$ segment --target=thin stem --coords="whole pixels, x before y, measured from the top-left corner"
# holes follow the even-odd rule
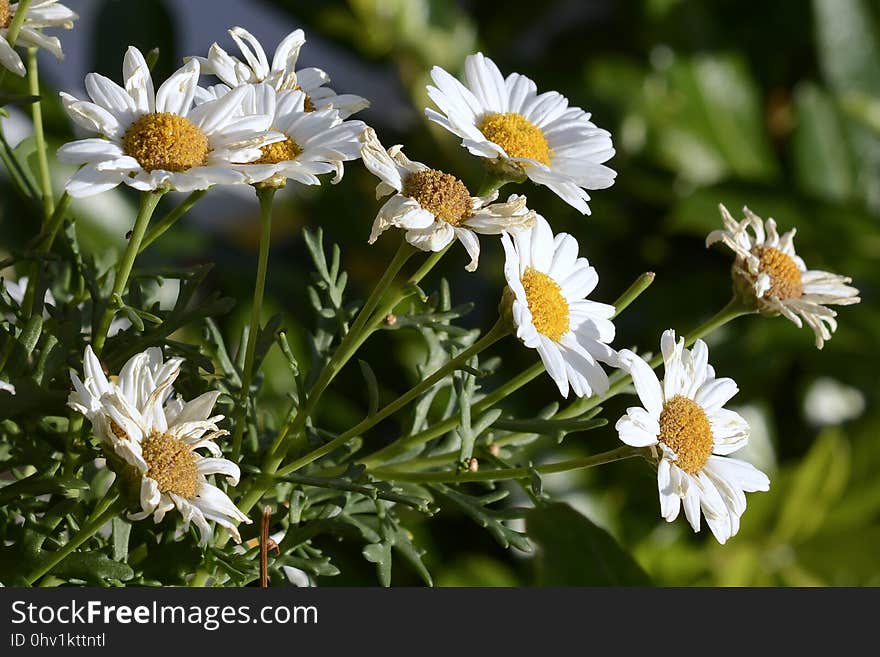
[[[460,423],[460,416],[456,415],[428,427],[420,432],[406,436],[360,460],[359,463],[369,468],[373,467],[381,463],[386,463],[412,448],[422,445],[455,429]],[[480,400],[472,406],[472,416],[477,416],[534,379],[545,371],[543,363],[539,361]]]
[[[150,220],[162,196],[165,191],[142,192],[140,208],[126,249],[119,263],[112,291],[93,336],[93,349],[96,355],[100,355],[107,337],[107,333],[117,310],[122,304],[122,297]]]
[[[392,402],[339,436],[279,470],[279,474],[283,476],[292,473],[326,455],[355,437],[360,435],[405,406],[474,357],[511,332],[505,321],[500,320],[481,339],[449,361],[431,375]]]
[[[94,534],[118,513],[124,507],[124,503],[119,497],[118,492],[107,496],[99,502],[89,519],[71,539],[31,571],[25,578],[28,584],[32,584],[48,573]]]
[[[705,322],[690,332],[685,337],[685,345],[689,347],[697,340],[711,333],[734,319],[754,312],[735,298]],[[580,415],[600,405],[609,399],[626,390],[632,382],[631,375],[626,375],[622,379],[611,385],[603,396],[581,399],[574,402],[566,408],[553,415],[554,419],[566,419]],[[648,363],[652,369],[656,369],[663,361],[662,353],[658,353]]]
[[[266,474],[271,475],[276,472],[288,449],[283,446],[288,435],[297,436],[297,432],[292,432],[292,423],[287,423],[281,430],[272,446],[263,469]],[[273,483],[272,479],[267,477],[254,482],[244,493],[237,507],[244,513],[248,513],[259,501]],[[407,279],[407,285],[418,285],[440,260],[449,248],[431,254],[417,271]],[[375,312],[365,336],[375,329],[381,321],[404,297],[406,291],[399,291],[392,295],[390,300]],[[217,541],[217,545],[222,547],[229,539],[230,534],[226,533]],[[404,262],[397,264],[393,260],[389,267],[396,266],[398,270],[403,266]],[[300,411],[296,417],[303,414],[302,427],[308,415]],[[361,337],[355,346],[360,346],[367,337]],[[374,289],[374,294],[379,294],[381,299],[381,293]],[[312,410],[318,401],[314,400]],[[355,352],[351,350],[349,359]],[[394,276],[389,279],[389,286]],[[339,351],[342,345],[336,349]]]
[[[304,427],[307,420],[313,413],[321,397],[332,381],[354,354],[363,342],[362,335],[365,326],[371,318],[372,314],[403,266],[415,252],[414,247],[402,240],[395,255],[356,317],[351,327],[345,335],[307,394],[305,401],[292,420],[283,427],[274,441],[267,458],[266,468],[270,473],[275,471],[287,450],[281,449],[288,435],[296,437]]]
[[[253,304],[251,310],[250,322],[246,348],[238,415],[234,428],[232,447],[232,460],[237,462],[240,452],[251,385],[254,374],[254,361],[260,326],[260,319],[264,295],[271,239],[271,226],[273,201],[276,188],[269,186],[257,188],[257,192],[261,213],[261,234]]]
[[[32,0],[20,0],[15,14],[8,27],[6,38],[11,48],[15,46],[17,39]]]
[[[382,463],[386,463],[410,449],[426,443],[456,428],[460,421],[459,416],[453,416],[412,435],[404,437],[361,460],[360,463],[369,468]],[[485,411],[534,379],[546,370],[541,360],[516,376],[476,403],[472,409],[472,414],[476,415]],[[653,272],[646,272],[638,277],[614,303],[616,317],[650,286],[655,276]]]
[[[632,303],[653,283],[655,276],[655,272],[645,272],[638,277],[622,295],[614,302],[615,311],[613,318],[619,315]]]
[[[31,105],[39,173],[44,217],[43,216],[44,227],[54,213],[54,199],[47,155],[48,151],[45,138],[43,125],[41,101],[36,99]],[[28,48],[28,83],[30,95],[40,97],[40,92],[38,72],[37,48]]]
[[[641,455],[641,450],[628,446],[623,446],[596,455],[529,467],[504,468],[480,470],[476,472],[464,471],[448,471],[420,472],[402,471],[389,468],[382,468],[371,471],[372,475],[378,479],[389,481],[400,481],[422,483],[458,483],[511,480],[530,478],[533,472],[541,474],[552,474],[593,467],[635,457]]]
[[[207,190],[196,190],[189,195],[178,205],[155,224],[146,235],[140,247],[141,253],[166,232],[194,206],[207,192]]]
[[[59,201],[48,221],[45,228],[43,237],[38,247],[38,252],[45,253],[50,252],[62,224],[65,216],[71,204],[72,200],[66,190],[59,199]]]

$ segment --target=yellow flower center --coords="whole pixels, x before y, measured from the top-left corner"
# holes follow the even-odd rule
[[[127,440],[128,436],[124,429],[118,424],[114,421],[111,421],[110,428],[113,434],[118,438],[123,440]]]
[[[288,137],[283,141],[273,143],[261,148],[262,156],[252,164],[275,164],[281,162],[293,160],[304,151],[301,147]]]
[[[136,159],[145,171],[161,170],[180,172],[205,164],[209,151],[208,138],[201,130],[186,118],[172,113],[153,113],[144,115],[132,124],[123,137],[123,147],[126,154]]]
[[[142,444],[143,456],[149,467],[146,475],[157,482],[159,489],[162,493],[173,493],[188,499],[194,498],[199,489],[199,479],[196,464],[196,457],[188,445],[176,437],[163,433],[152,433]]]
[[[0,0],[0,29],[7,28],[11,22],[13,16],[10,10],[10,5],[9,0]]]
[[[470,193],[466,186],[454,176],[437,170],[427,169],[410,174],[404,182],[402,194],[416,200],[422,208],[430,212],[440,219],[454,226],[458,226],[472,214],[472,205]]]
[[[704,466],[712,452],[714,442],[710,424],[704,411],[694,400],[681,396],[675,396],[664,404],[660,417],[660,433],[658,439],[673,451],[677,456],[676,465],[689,474],[695,474]]]
[[[509,156],[528,158],[546,165],[550,164],[551,150],[543,131],[520,114],[512,113],[489,113],[483,117],[478,126],[479,130],[484,134],[486,138],[504,149]]]
[[[532,316],[532,321],[536,329],[542,334],[557,342],[569,329],[570,323],[568,302],[563,295],[560,286],[548,275],[528,266],[522,277],[521,281],[525,290],[528,306]]]
[[[802,275],[800,269],[792,258],[780,250],[772,247],[757,246],[752,249],[752,254],[760,259],[759,268],[761,272],[768,275],[770,279],[770,286],[768,293],[772,296],[781,300],[801,297],[803,293]]]

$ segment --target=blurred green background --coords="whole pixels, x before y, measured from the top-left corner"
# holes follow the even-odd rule
[[[880,425],[878,371],[880,256],[880,3],[861,0],[743,2],[511,0],[506,3],[444,0],[226,1],[85,0],[67,2],[84,16],[73,35],[62,35],[69,58],[62,66],[44,58],[41,72],[50,85],[81,90],[83,74],[94,69],[119,80],[124,46],[161,47],[157,77],[172,71],[185,55],[204,54],[213,39],[235,52],[224,28],[242,24],[263,41],[269,52],[288,31],[301,26],[309,39],[300,62],[328,70],[337,91],[370,97],[374,106],[360,117],[376,128],[384,144],[404,143],[409,156],[458,175],[474,189],[482,173],[455,138],[424,120],[425,84],[432,64],[457,73],[466,55],[481,49],[506,73],[518,71],[536,80],[539,90],[557,89],[613,133],[617,154],[609,164],[619,173],[614,187],[593,194],[592,217],[583,217],[543,188],[521,187],[555,229],[573,233],[601,276],[595,298],[610,302],[642,271],[656,271],[656,283],[619,319],[616,345],[655,349],[663,328],[685,332],[724,305],[730,296],[729,253],[704,248],[705,235],[720,224],[719,201],[739,216],[742,205],[797,232],[796,247],[810,267],[850,275],[864,302],[841,310],[839,331],[821,352],[815,349],[812,334],[781,319],[743,318],[708,340],[718,374],[734,377],[742,390],[733,402],[754,427],[747,458],[771,475],[771,492],[750,495],[740,534],[720,547],[706,530],[695,537],[683,519],[669,525],[660,519],[654,473],[641,462],[623,462],[592,471],[546,477],[545,489],[611,531],[659,585],[880,585]],[[297,325],[314,323],[305,293],[310,267],[300,230],[306,225],[323,227],[326,239],[341,244],[353,294],[363,298],[395,250],[390,235],[371,247],[365,243],[376,211],[375,179],[354,162],[340,185],[288,190],[277,212],[268,287],[269,312],[282,311],[295,342]],[[213,193],[138,262],[140,267],[182,267],[215,261],[209,285],[240,301],[222,325],[233,336],[246,321],[255,267],[259,217],[252,193],[245,189],[225,196]],[[488,534],[465,517],[447,510],[429,521],[414,516],[411,526],[437,584],[467,585],[529,584],[550,579],[533,558],[499,548]],[[494,319],[503,283],[503,254],[498,240],[484,239],[480,270],[468,275],[463,249],[454,249],[426,286],[436,288],[441,274],[449,279],[454,303],[475,303],[464,324],[487,328]],[[109,263],[134,217],[134,196],[122,190],[74,206],[82,243]],[[363,351],[389,396],[416,378],[412,358],[422,347],[416,335],[401,331],[377,336]],[[632,398],[621,397],[605,407],[610,426],[568,438],[560,447],[547,438],[531,446],[534,461],[614,448],[613,423]],[[367,404],[358,368],[350,367],[327,396],[322,411],[325,426],[349,426]],[[5,179],[0,179],[0,252],[22,247],[35,228]],[[568,584],[595,582],[589,550],[574,543],[562,554],[547,554],[543,568],[565,568]],[[375,583],[373,568],[355,545],[336,548],[343,575],[319,580],[319,585]],[[263,412],[281,416],[291,382],[279,354],[269,358]],[[506,402],[522,417],[557,399],[555,386],[544,376]],[[509,339],[496,350],[505,359],[496,382],[534,363],[535,354]],[[48,101],[48,128],[55,147],[71,137],[71,128],[54,101]],[[403,564],[394,571],[394,584],[419,583]],[[374,439],[396,436],[400,427],[389,421]],[[25,136],[26,120],[22,113],[14,118]]]

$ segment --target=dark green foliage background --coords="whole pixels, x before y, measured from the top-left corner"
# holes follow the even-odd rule
[[[540,90],[557,89],[613,133],[617,154],[610,164],[619,173],[614,187],[594,194],[591,217],[582,217],[545,189],[522,188],[557,230],[571,231],[601,275],[596,297],[610,303],[641,271],[656,271],[656,283],[619,319],[617,345],[655,349],[661,330],[672,326],[682,333],[720,308],[730,296],[729,254],[703,248],[704,235],[719,224],[719,201],[738,214],[744,203],[761,216],[774,216],[783,230],[798,226],[796,245],[809,267],[849,274],[862,292],[863,304],[840,311],[840,330],[821,352],[814,348],[812,334],[781,319],[742,318],[709,342],[716,371],[736,378],[741,390],[735,402],[754,404],[765,414],[779,467],[771,476],[771,492],[751,495],[740,535],[719,547],[708,532],[693,537],[683,518],[670,527],[660,520],[654,474],[640,461],[544,480],[549,493],[584,503],[592,520],[609,530],[638,561],[620,566],[629,582],[607,581],[594,551],[607,537],[585,520],[581,527],[562,506],[528,522],[547,558],[542,561],[506,552],[468,518],[449,510],[426,522],[414,513],[411,525],[436,584],[631,583],[761,585],[880,585],[880,537],[880,424],[878,373],[880,254],[880,3],[857,0],[781,0],[759,3],[662,0],[579,2],[561,0],[493,2],[434,0],[262,2],[290,14],[292,22],[375,70],[392,72],[414,109],[414,121],[389,126],[380,96],[362,118],[376,127],[384,144],[405,143],[409,156],[455,173],[475,187],[480,166],[447,134],[422,118],[427,72],[434,63],[457,72],[466,55],[479,49],[494,59],[503,72],[519,71],[535,79]],[[322,226],[327,240],[340,242],[354,289],[364,297],[393,253],[393,239],[365,244],[375,212],[374,178],[355,162],[340,185],[291,194],[277,212],[268,287],[268,310],[286,312],[291,341],[303,349],[295,324],[312,321],[305,293],[310,265],[300,231],[304,225]],[[141,268],[220,263],[209,275],[209,287],[239,301],[221,326],[231,336],[246,322],[256,256],[257,202],[231,226],[215,229],[208,218],[178,226],[138,261]],[[162,46],[158,75],[174,69],[187,53],[161,2],[106,2],[99,24],[113,26],[96,44],[93,69],[118,79],[124,45]],[[455,304],[475,302],[466,324],[486,329],[494,320],[503,281],[501,244],[486,238],[479,273],[467,274],[462,249],[453,250],[443,266]],[[801,408],[808,385],[824,375],[861,389],[868,405],[861,418],[823,431],[807,423]],[[415,381],[414,356],[422,347],[415,332],[379,334],[364,350],[387,400]],[[325,400],[321,415],[327,427],[346,428],[369,404],[358,368],[351,365]],[[568,437],[562,447],[542,440],[533,458],[591,453],[616,446],[613,422],[630,400],[621,398],[606,408],[607,428]],[[0,192],[0,251],[20,248],[35,232],[17,198],[4,186]],[[319,579],[321,585],[375,583],[374,569],[355,546],[338,545],[336,563],[343,575]],[[290,376],[275,350],[267,360],[263,412],[281,417]],[[122,234],[109,234],[74,204],[82,243],[98,254],[121,247]],[[544,377],[506,402],[524,416],[555,400],[556,388]],[[498,350],[505,360],[496,380],[532,364],[535,355],[508,339]],[[47,108],[50,138],[56,146],[70,137],[69,126],[52,100]],[[418,584],[418,575],[404,566],[394,570],[395,584]],[[390,421],[372,435],[377,445],[400,429]],[[248,2],[243,2],[238,23],[248,27]],[[426,285],[437,287],[438,273]]]

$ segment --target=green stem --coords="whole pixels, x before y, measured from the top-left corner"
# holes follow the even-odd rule
[[[714,315],[685,336],[685,344],[688,348],[697,340],[711,333],[732,320],[748,314],[752,314],[754,310],[747,308],[735,298]],[[578,416],[600,405],[609,399],[625,391],[632,382],[631,375],[626,375],[622,379],[611,385],[604,395],[598,397],[586,398],[578,400],[554,415],[554,419],[566,419]],[[648,363],[652,369],[656,369],[663,361],[662,353],[657,353]]]
[[[17,10],[13,18],[8,27],[6,38],[11,48],[15,46],[17,39],[32,0],[20,0],[18,4]]]
[[[96,355],[100,355],[106,340],[108,331],[117,310],[122,304],[122,298],[136,258],[151,218],[162,196],[165,191],[142,192],[140,208],[126,249],[119,263],[112,291],[93,336],[93,349]]]
[[[364,328],[371,318],[374,311],[403,266],[415,252],[415,248],[402,240],[395,255],[356,317],[351,327],[345,335],[310,389],[302,406],[297,412],[292,421],[286,424],[279,433],[270,449],[266,464],[266,471],[273,473],[288,450],[282,448],[288,435],[295,437],[301,432],[307,420],[313,413],[322,395],[338,373],[351,358],[363,342]]]
[[[47,149],[43,125],[41,100],[36,100],[31,106],[39,174],[44,217],[43,216],[44,225],[50,220],[54,211],[54,198],[48,162]],[[34,96],[40,97],[37,55],[37,48],[28,48],[28,79],[29,93]]]
[[[458,416],[453,416],[412,435],[404,437],[361,460],[360,463],[369,468],[382,463],[386,463],[412,448],[422,445],[456,428],[460,420]],[[476,415],[485,411],[534,379],[545,371],[543,362],[539,361],[513,378],[473,405],[472,414]],[[616,317],[650,286],[655,276],[653,272],[646,272],[638,277],[614,303]]]
[[[389,468],[382,468],[371,471],[371,475],[384,481],[399,481],[421,483],[447,483],[492,482],[515,479],[523,479],[531,477],[533,472],[541,474],[552,474],[593,467],[642,455],[642,450],[628,446],[623,446],[596,455],[529,467],[505,468],[480,470],[476,472],[464,471],[450,471],[418,472],[396,470]]]
[[[32,584],[48,573],[56,566],[99,530],[103,526],[124,508],[124,502],[120,499],[118,494],[112,494],[105,497],[96,507],[89,519],[71,539],[56,551],[51,554],[25,577],[28,584]]]
[[[259,187],[256,193],[259,201],[261,214],[261,232],[255,288],[245,355],[237,421],[234,422],[232,449],[232,460],[237,461],[240,454],[242,438],[244,430],[251,384],[254,376],[254,362],[260,327],[260,320],[264,296],[271,239],[271,226],[273,203],[276,188],[271,186]]]
[[[505,321],[499,320],[482,338],[453,358],[432,374],[392,402],[339,436],[318,448],[299,458],[277,471],[282,476],[292,473],[326,455],[355,437],[360,435],[405,406],[450,374],[464,365],[472,358],[486,349],[511,332]]]
[[[180,219],[207,193],[207,190],[196,190],[186,197],[183,201],[167,214],[152,227],[146,235],[140,247],[141,253],[160,237],[168,230]]]
[[[653,283],[655,276],[655,272],[645,272],[638,277],[622,295],[614,302],[615,312],[612,318],[616,318],[619,315],[632,303]]]
[[[384,318],[403,298],[406,293],[405,288],[391,295],[391,299],[381,306],[374,314],[362,336],[354,342],[355,350],[348,353],[348,357],[342,361],[340,367],[346,362],[372,331],[376,329]],[[292,433],[292,423],[287,423],[279,433],[271,449],[263,470],[268,475],[275,474],[289,448],[283,448],[285,440],[289,434],[296,438],[297,433]],[[270,476],[256,481],[246,490],[238,504],[238,508],[247,515],[274,483]],[[447,251],[448,248],[431,254],[413,275],[408,278],[406,285],[418,285],[436,265]],[[223,547],[230,537],[227,532],[217,540],[217,545]],[[397,256],[388,267],[397,267],[398,271],[405,262],[396,263]],[[302,427],[308,415],[301,410],[296,417],[303,416]],[[381,292],[374,290],[377,299],[381,298]],[[393,280],[394,276],[390,276],[388,286]],[[342,343],[337,348],[337,353],[342,347]],[[317,401],[312,402],[312,411]],[[346,337],[353,332],[350,330]]]
[[[71,204],[72,200],[66,190],[59,199],[58,203],[49,219],[45,228],[44,235],[38,247],[38,252],[45,253],[50,252],[62,224],[65,216]]]
[[[38,254],[48,253],[52,247],[58,231],[72,200],[70,196],[65,192],[60,199],[39,238],[36,250]],[[37,288],[40,287],[39,281],[40,271],[40,262],[36,261],[31,265],[28,284],[22,306],[23,315],[28,319],[33,315]]]

